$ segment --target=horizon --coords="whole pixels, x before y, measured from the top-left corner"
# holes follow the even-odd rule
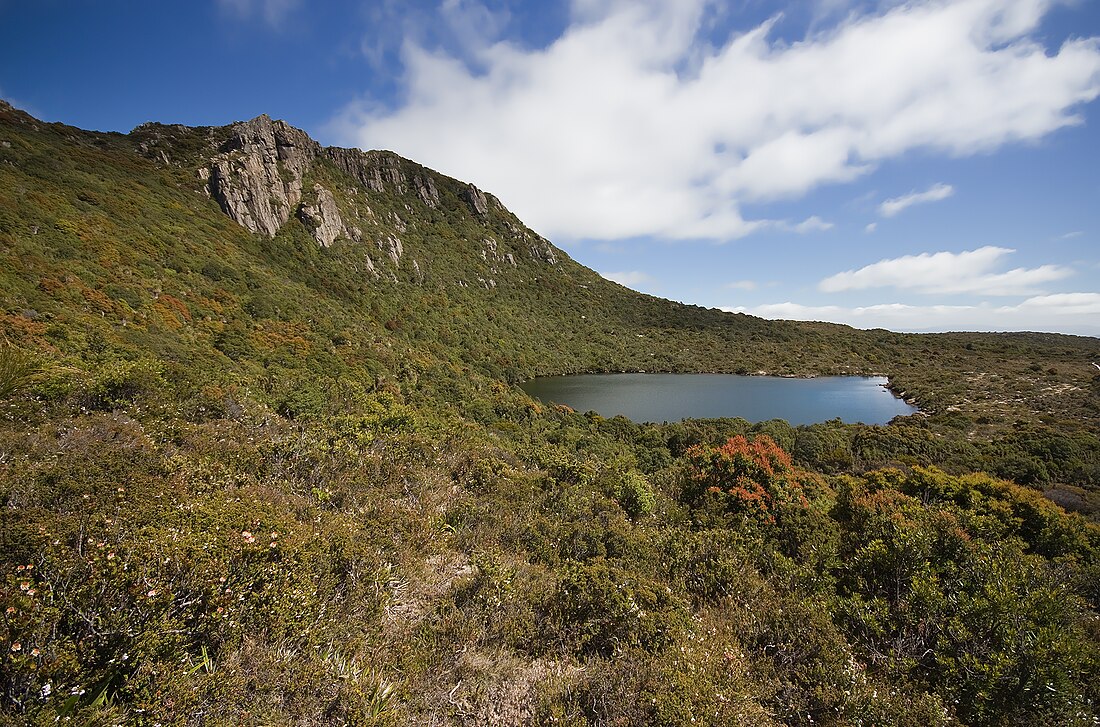
[[[146,121],[216,126],[268,113],[330,145],[384,148],[493,193],[523,221],[579,262],[632,289],[680,302],[776,319],[811,320],[905,332],[1018,331],[1100,336],[1100,164],[1100,139],[1094,128],[1100,90],[1100,11],[1083,3],[982,0],[897,4],[856,2],[750,4],[575,1],[553,5],[459,0],[380,5],[344,3],[309,9],[298,0],[219,0],[192,5],[128,8],[124,3],[0,5],[0,97],[35,117],[93,130],[126,132]],[[153,45],[150,30],[171,24],[182,31]],[[244,83],[264,69],[287,84]],[[234,69],[238,83],[212,82],[225,67]],[[193,53],[195,35],[207,39],[202,53]]]

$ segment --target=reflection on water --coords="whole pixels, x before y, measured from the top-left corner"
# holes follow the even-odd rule
[[[896,416],[915,413],[917,409],[894,396],[885,386],[887,379],[878,377],[823,377],[806,379],[718,374],[586,374],[535,379],[520,385],[527,393],[543,401],[564,404],[581,412],[593,410],[606,417],[622,415],[636,422],[676,421],[687,418],[739,417],[754,422],[781,418],[793,425],[810,424],[838,418],[849,423],[884,424]]]

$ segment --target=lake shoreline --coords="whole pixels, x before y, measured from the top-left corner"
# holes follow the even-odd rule
[[[636,422],[682,421],[686,419],[740,418],[756,422],[780,418],[795,426],[837,419],[884,426],[897,417],[924,414],[919,407],[898,394],[887,375],[858,375],[802,376],[697,372],[679,373],[635,371],[618,373],[608,372],[539,377],[518,384],[527,394],[547,404],[563,404],[577,411],[594,411],[604,416],[621,415]]]

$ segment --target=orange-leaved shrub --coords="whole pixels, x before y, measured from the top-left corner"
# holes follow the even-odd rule
[[[768,436],[760,435],[751,440],[739,435],[728,439],[726,443],[718,447],[695,445],[685,452],[688,474],[684,490],[685,500],[690,504],[711,507],[717,506],[729,514],[740,514],[768,524],[774,523],[777,510],[784,505],[808,506],[803,487],[814,476],[793,467],[790,455],[781,448]]]

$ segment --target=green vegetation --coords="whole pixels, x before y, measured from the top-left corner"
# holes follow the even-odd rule
[[[829,325],[770,322],[657,300],[606,282],[549,246],[498,205],[475,215],[458,183],[400,159],[405,178],[429,175],[440,197],[429,207],[411,185],[374,190],[322,159],[303,185],[323,184],[363,235],[322,249],[295,215],[273,239],[247,233],[206,196],[198,172],[229,132],[147,124],[129,135],[94,134],[0,109],[0,559],[0,719],[17,724],[622,724],[878,724],[905,725],[1094,724],[1100,708],[1100,497],[1100,379],[1087,363],[1100,357],[1097,339],[1031,334],[906,335]],[[787,375],[882,373],[927,411],[880,428],[827,422],[807,427],[725,420],[640,424],[533,402],[513,383],[537,374],[619,370],[767,372]],[[403,243],[396,260],[379,243],[392,235]]]

